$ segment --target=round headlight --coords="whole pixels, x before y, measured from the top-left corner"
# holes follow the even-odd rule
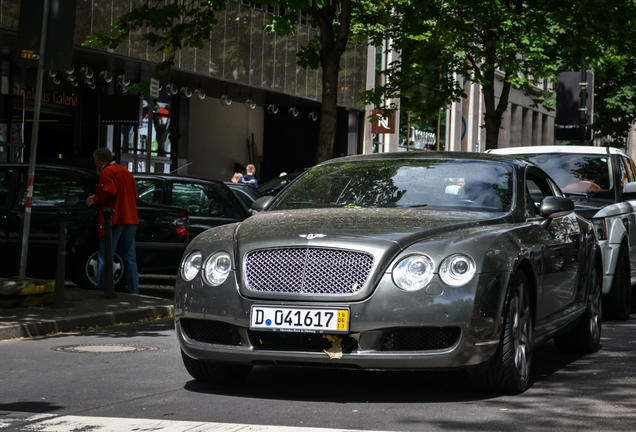
[[[469,282],[475,274],[476,268],[474,260],[470,257],[466,255],[457,254],[447,257],[441,264],[439,273],[442,280],[445,284],[456,287],[461,286]]]
[[[415,291],[423,288],[432,280],[434,269],[434,263],[427,255],[411,255],[400,261],[394,268],[392,273],[395,284],[400,288],[409,291]]]
[[[225,252],[219,252],[209,257],[205,262],[203,272],[204,280],[210,285],[217,286],[226,281],[231,269],[231,258],[229,254]]]
[[[201,267],[202,260],[202,256],[200,252],[196,251],[187,256],[187,257],[182,264],[182,276],[186,281],[190,281],[194,279],[198,273]]]

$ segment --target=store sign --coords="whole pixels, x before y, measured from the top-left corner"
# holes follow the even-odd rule
[[[437,141],[436,136],[434,133],[424,131],[416,129],[412,127],[410,132],[411,140],[417,145],[421,145],[422,147],[430,145],[435,145]]]
[[[143,104],[143,96],[125,95],[127,96],[109,95],[104,95],[101,100],[100,114],[102,123],[109,124],[135,124],[141,126],[142,122]]]
[[[388,117],[381,117],[384,112],[378,109],[372,109],[371,117],[378,120],[371,123],[371,133],[376,134],[391,134],[395,133],[395,119],[393,111]]]
[[[159,80],[154,77],[150,79],[150,97],[155,98],[155,99],[159,98],[160,84]]]
[[[42,97],[41,102],[53,104],[61,106],[76,108],[78,105],[78,98],[75,93],[69,93],[62,91],[48,91],[42,93]],[[15,95],[22,96],[23,92],[26,100],[34,101],[36,96],[35,89],[26,87],[26,90],[20,87],[16,89]]]

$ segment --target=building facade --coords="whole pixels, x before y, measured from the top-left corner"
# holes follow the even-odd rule
[[[446,109],[441,109],[437,117],[425,119],[419,118],[410,113],[401,111],[394,113],[395,126],[392,133],[373,134],[373,125],[368,119],[365,125],[364,144],[364,153],[379,152],[417,150],[441,150],[471,152],[482,152],[486,150],[485,140],[484,117],[485,109],[481,87],[457,75],[456,80],[462,83],[466,98],[452,104]],[[533,100],[522,92],[513,89],[510,94],[507,110],[504,114],[497,147],[512,147],[524,145],[551,145],[556,144],[554,133],[555,112],[546,110],[543,106],[533,107]],[[389,50],[386,45],[381,52],[373,47],[369,47],[367,74],[367,88],[373,88],[377,83],[383,84],[384,77],[379,72],[387,64],[396,59],[399,54]],[[502,83],[499,79],[496,83],[496,94],[501,94]],[[366,109],[369,114],[374,107],[367,105]]]
[[[141,41],[137,32],[114,51],[80,47],[89,35],[104,30],[120,16],[143,4],[143,0],[77,0],[72,70],[45,72],[37,162],[92,167],[92,152],[99,146],[109,146],[119,162],[138,172],[174,172],[227,181],[234,172],[253,162],[257,167],[257,177],[264,181],[282,172],[309,167],[315,163],[321,103],[322,76],[320,71],[301,68],[297,64],[296,52],[317,34],[317,29],[301,16],[294,36],[283,37],[262,31],[270,16],[281,12],[279,8],[262,6],[240,0],[229,0],[226,10],[218,13],[219,24],[215,26],[210,41],[201,49],[185,49],[178,53],[169,84],[162,86],[158,98],[131,96],[128,88],[153,77],[153,65],[165,57]],[[0,92],[0,162],[28,161],[35,89],[35,70],[18,68],[15,64],[21,0],[0,0]],[[356,97],[366,86],[367,47],[350,42],[342,59],[338,101],[338,128],[334,156],[361,153],[363,140],[364,108]]]

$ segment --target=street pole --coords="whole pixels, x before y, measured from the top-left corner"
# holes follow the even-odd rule
[[[34,104],[34,112],[28,172],[24,225],[21,250],[19,274],[19,279],[23,280],[26,276],[26,270],[32,203],[33,196],[34,176],[39,126],[43,83],[43,76],[45,56],[47,30],[50,5],[50,0],[44,0],[44,9],[42,23],[40,46],[37,74],[36,88],[36,92]]]
[[[579,107],[580,115],[580,144],[585,146],[586,127],[587,107],[586,109],[587,86],[587,77],[586,62],[584,58],[582,58],[581,78],[580,85],[581,89],[580,98],[580,109]]]

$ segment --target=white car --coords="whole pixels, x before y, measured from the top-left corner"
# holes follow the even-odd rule
[[[489,153],[519,156],[534,162],[542,168],[554,179],[565,195],[575,201],[577,213],[591,220],[596,228],[602,251],[604,271],[603,284],[603,310],[604,318],[624,320],[629,317],[632,294],[632,284],[636,284],[636,166],[630,157],[619,149],[608,147],[578,146],[528,146],[524,147],[502,148],[488,151]]]

